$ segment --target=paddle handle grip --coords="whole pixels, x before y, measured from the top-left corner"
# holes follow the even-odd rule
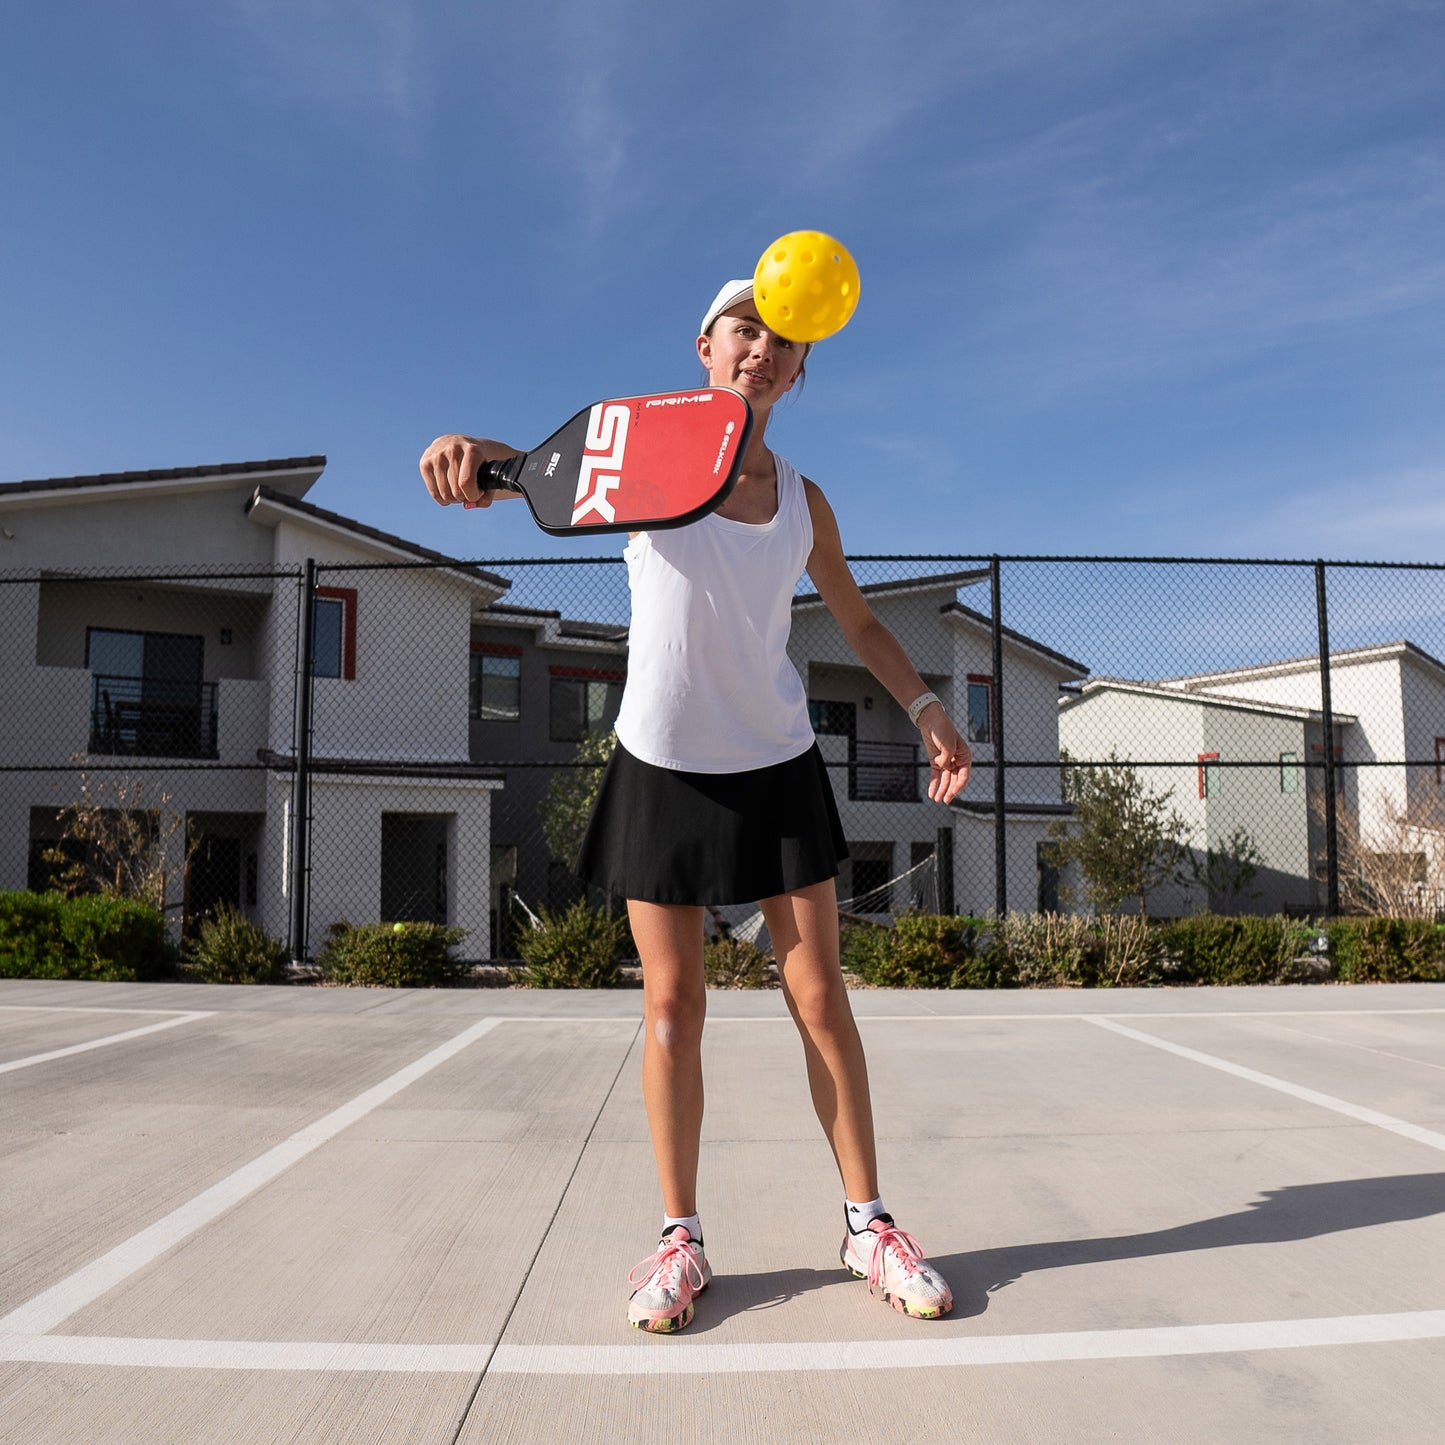
[[[526,452],[498,461],[485,462],[478,469],[476,480],[482,490],[506,489],[520,492],[522,489],[517,482],[527,458]],[[463,507],[470,509],[477,507],[478,503],[466,502]]]

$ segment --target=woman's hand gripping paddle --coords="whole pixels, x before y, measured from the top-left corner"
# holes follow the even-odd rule
[[[719,506],[735,484],[751,431],[752,415],[744,396],[728,388],[710,386],[693,390],[602,400],[583,410],[534,449],[502,461],[485,463],[478,471],[477,485],[485,490],[505,488],[521,492],[542,530],[557,535],[652,530],[685,525]]]

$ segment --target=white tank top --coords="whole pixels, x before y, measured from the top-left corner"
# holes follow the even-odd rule
[[[778,509],[769,523],[749,524],[711,514],[682,528],[638,533],[625,548],[632,602],[627,679],[616,728],[619,741],[633,756],[659,767],[706,773],[746,771],[786,761],[804,753],[814,742],[803,681],[787,655],[793,594],[812,548],[812,526],[802,479],[789,462],[776,457]]]

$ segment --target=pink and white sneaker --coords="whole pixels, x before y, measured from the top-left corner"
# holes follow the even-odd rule
[[[628,1277],[634,1288],[628,1307],[628,1320],[635,1328],[660,1333],[680,1331],[693,1320],[695,1296],[707,1287],[713,1275],[700,1241],[693,1241],[685,1226],[679,1225],[663,1236],[656,1251],[633,1268]]]
[[[953,1308],[953,1297],[948,1284],[926,1260],[917,1240],[897,1227],[890,1215],[884,1214],[871,1220],[864,1230],[856,1234],[845,1227],[845,1237],[840,1253],[841,1262],[855,1277],[867,1279],[871,1293],[904,1314],[921,1319],[939,1319]]]

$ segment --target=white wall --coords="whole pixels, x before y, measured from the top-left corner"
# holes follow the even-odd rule
[[[472,605],[479,592],[445,573],[426,570],[380,571],[319,568],[318,585],[356,589],[356,677],[349,679],[317,677],[313,692],[313,756],[465,761],[469,752],[468,665]],[[375,553],[319,537],[286,519],[276,526],[278,560],[300,566],[308,555],[333,564],[375,561]],[[272,734],[290,740],[290,690],[277,689],[287,695],[272,704]]]
[[[355,925],[381,921],[382,814],[387,813],[431,814],[447,818],[447,924],[467,929],[468,937],[457,951],[464,957],[479,959],[490,957],[490,798],[500,783],[484,780],[449,780],[414,784],[392,779],[317,775],[312,778],[311,866],[309,887],[310,953],[320,950],[330,923],[345,921]]]
[[[1407,753],[1406,703],[1400,655],[1358,660],[1331,657],[1331,702],[1334,713],[1354,715],[1355,724],[1338,723],[1335,740],[1343,762],[1363,764],[1433,755],[1433,732],[1424,753]],[[1206,688],[1211,694],[1243,697],[1319,711],[1322,706],[1321,677],[1316,665],[1289,673],[1253,675],[1219,684],[1209,680]],[[1390,818],[1405,808],[1406,782],[1402,769],[1363,766],[1346,771],[1347,791],[1358,798],[1360,831],[1367,837],[1388,826]]]

